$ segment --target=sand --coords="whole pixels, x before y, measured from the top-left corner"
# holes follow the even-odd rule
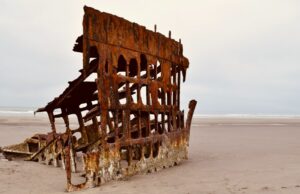
[[[132,176],[128,181],[113,181],[105,184],[100,187],[77,192],[90,194],[97,193],[147,193],[151,194],[160,193],[166,194],[171,193],[187,194],[198,193],[208,194],[257,193],[300,193],[300,118],[214,118],[198,118],[193,121],[191,134],[189,160],[185,161],[178,166],[160,171],[152,174]],[[51,193],[65,193],[66,175],[62,169],[33,162],[17,161],[7,161],[0,158],[0,193],[8,194],[13,193],[36,194]],[[0,146],[17,143],[36,133],[46,132],[50,128],[46,118],[41,117],[21,116],[16,117],[0,116]]]

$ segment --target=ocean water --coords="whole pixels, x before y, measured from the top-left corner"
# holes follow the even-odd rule
[[[300,115],[296,115],[284,114],[280,115],[276,114],[194,114],[194,118],[254,118],[252,119],[259,118],[287,118],[285,119],[292,118],[290,119],[296,118],[300,118]]]
[[[32,107],[0,107],[0,115],[34,115],[34,112],[36,109]]]
[[[300,115],[292,115],[286,114],[282,115],[272,114],[194,114],[194,118],[300,118]],[[34,116],[34,111],[38,109],[35,107],[0,107],[0,116]],[[45,113],[38,113],[36,114],[40,116],[45,115]]]
[[[11,116],[16,117],[20,116],[24,117],[37,117],[35,116],[42,117],[47,116],[47,114],[45,113],[38,113],[34,114],[34,110],[35,111],[38,109],[35,107],[0,107],[0,117],[3,116]]]

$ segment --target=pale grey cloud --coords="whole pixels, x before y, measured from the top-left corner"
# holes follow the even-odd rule
[[[81,55],[72,51],[73,44],[82,31],[83,4],[88,5],[100,10],[115,14],[153,29],[154,24],[158,24],[158,31],[166,34],[172,29],[172,35],[177,41],[180,37],[184,45],[184,53],[190,60],[190,68],[188,72],[186,83],[182,85],[182,108],[186,108],[188,99],[195,98],[199,101],[197,113],[254,113],[277,114],[300,114],[300,86],[300,57],[299,53],[300,47],[300,0],[247,0],[243,1],[235,0],[165,1],[97,1],[42,1],[34,0],[24,1],[18,0],[14,1],[2,0],[0,4],[0,98],[0,106],[41,106],[62,92],[68,81],[76,77],[81,66]]]

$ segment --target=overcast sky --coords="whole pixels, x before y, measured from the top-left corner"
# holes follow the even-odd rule
[[[193,98],[198,101],[197,113],[212,114],[300,114],[300,0],[191,0],[179,1],[170,0],[134,1],[109,1],[99,0],[95,1],[53,0],[44,1],[36,0],[0,0],[0,106],[40,107],[44,105],[62,92],[67,85],[67,81],[74,79],[79,75],[78,71],[82,66],[82,54],[71,51],[77,37],[82,34],[83,5],[89,5],[101,11],[109,12],[145,26],[150,30],[156,23],[158,31],[166,35],[171,29],[173,38],[177,39],[181,38],[184,48],[184,54],[190,61],[186,82],[182,86],[182,108],[186,109],[188,100]]]

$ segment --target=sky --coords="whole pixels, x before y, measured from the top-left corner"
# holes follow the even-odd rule
[[[87,5],[99,10],[120,16],[130,21],[143,25],[148,29],[153,30],[155,23],[160,33],[168,35],[168,31],[172,30],[172,38],[182,41],[184,48],[184,54],[190,61],[186,82],[181,85],[182,108],[186,110],[189,99],[196,99],[198,102],[196,114],[300,114],[300,0],[187,0],[183,1],[159,0],[146,1],[142,0],[137,1],[129,0],[125,1],[117,0],[108,1],[100,0],[95,1],[53,0],[49,1],[31,0],[0,0],[0,106],[27,107],[40,107],[45,105],[64,90],[68,81],[72,80],[79,75],[78,71],[82,66],[82,54],[71,51],[77,37],[82,34],[83,5]]]

